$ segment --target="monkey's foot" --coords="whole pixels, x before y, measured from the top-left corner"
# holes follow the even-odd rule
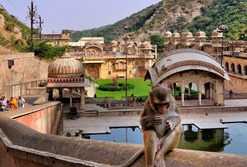
[[[166,167],[164,157],[159,157],[158,159],[157,157],[154,163],[154,167]]]

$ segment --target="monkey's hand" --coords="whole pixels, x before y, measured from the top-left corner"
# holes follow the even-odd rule
[[[159,115],[155,115],[153,121],[154,126],[155,125],[158,125],[162,124],[163,121],[163,117]]]
[[[174,123],[172,120],[167,120],[166,123],[167,123],[166,126],[169,131],[173,131],[174,130],[176,125]]]

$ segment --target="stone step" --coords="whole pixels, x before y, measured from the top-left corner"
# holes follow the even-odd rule
[[[98,110],[85,110],[83,116],[87,117],[91,117],[98,116]]]

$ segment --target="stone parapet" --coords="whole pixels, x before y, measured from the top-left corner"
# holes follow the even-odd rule
[[[0,55],[0,61],[5,60],[19,59],[22,58],[20,59],[27,58],[34,58],[34,52],[29,52],[27,53],[13,53]]]
[[[28,166],[51,167],[61,167],[59,166],[67,167],[76,166],[91,167],[93,166],[98,167],[102,167],[122,164],[128,160],[132,155],[143,147],[140,145],[130,144],[92,140],[74,138],[64,137],[53,135],[47,135],[36,131],[22,124],[0,114],[0,156],[0,166],[5,167],[9,166],[16,167],[20,164],[25,164]],[[206,166],[229,167],[245,167],[247,163],[247,157],[240,155],[216,153],[199,151],[185,150],[179,149],[175,149],[165,157],[166,165],[170,167],[202,167]],[[131,167],[136,167],[145,166],[145,160],[143,154]]]

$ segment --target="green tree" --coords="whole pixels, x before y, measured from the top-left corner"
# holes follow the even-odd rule
[[[157,45],[157,51],[158,53],[162,53],[163,52],[164,44],[164,38],[161,36],[157,34],[152,34],[149,36],[149,40],[151,41],[151,44]]]

